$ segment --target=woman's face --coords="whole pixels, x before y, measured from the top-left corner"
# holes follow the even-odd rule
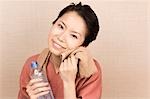
[[[75,12],[69,12],[65,14],[61,17],[55,22],[50,29],[49,38],[48,43],[49,41],[49,48],[52,53],[58,56],[59,54],[60,56],[63,52],[75,49],[83,44],[84,40],[85,40],[86,32],[87,32],[86,25],[85,21]]]

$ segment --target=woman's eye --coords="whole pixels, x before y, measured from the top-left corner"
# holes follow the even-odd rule
[[[70,35],[74,38],[77,39],[77,36],[73,34]]]
[[[58,24],[58,26],[59,28],[64,29],[62,25],[60,24]]]

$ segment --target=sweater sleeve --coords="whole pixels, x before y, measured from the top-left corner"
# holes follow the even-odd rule
[[[28,83],[30,80],[30,70],[31,72],[30,68],[31,70],[30,66],[32,61],[34,60],[34,62],[37,58],[37,54],[36,56],[31,56],[33,57],[28,58],[23,67],[20,75],[19,85],[20,83],[18,95],[18,99],[29,99],[29,97],[26,91],[26,87]]]
[[[81,88],[77,88],[77,97],[83,99],[99,99],[101,98],[102,88],[102,75],[101,71],[100,66],[96,60],[95,63],[97,68],[97,72],[92,75],[88,78],[83,78],[78,82],[78,86]]]

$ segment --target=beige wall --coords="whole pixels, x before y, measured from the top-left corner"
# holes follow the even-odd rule
[[[102,65],[103,75],[103,94],[102,99],[150,99],[150,51],[147,49],[150,49],[150,35],[148,34],[150,31],[148,30],[150,25],[150,11],[148,7],[148,2],[145,0],[82,0],[85,2],[91,4],[92,8],[94,8],[100,20],[101,30],[96,41],[89,47],[94,56],[98,58]],[[47,37],[50,25],[52,21],[56,16],[61,9],[68,4],[69,0],[56,0],[42,1],[0,1],[0,99],[16,99],[17,96],[19,76],[22,66],[27,58],[32,55],[37,53],[47,46]],[[72,1],[78,1],[74,0]]]

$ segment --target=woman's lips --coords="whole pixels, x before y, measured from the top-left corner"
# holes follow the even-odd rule
[[[54,41],[53,42],[53,46],[58,49],[64,49],[64,47]]]
[[[61,46],[55,43],[53,43],[55,47],[59,49],[62,48]]]

